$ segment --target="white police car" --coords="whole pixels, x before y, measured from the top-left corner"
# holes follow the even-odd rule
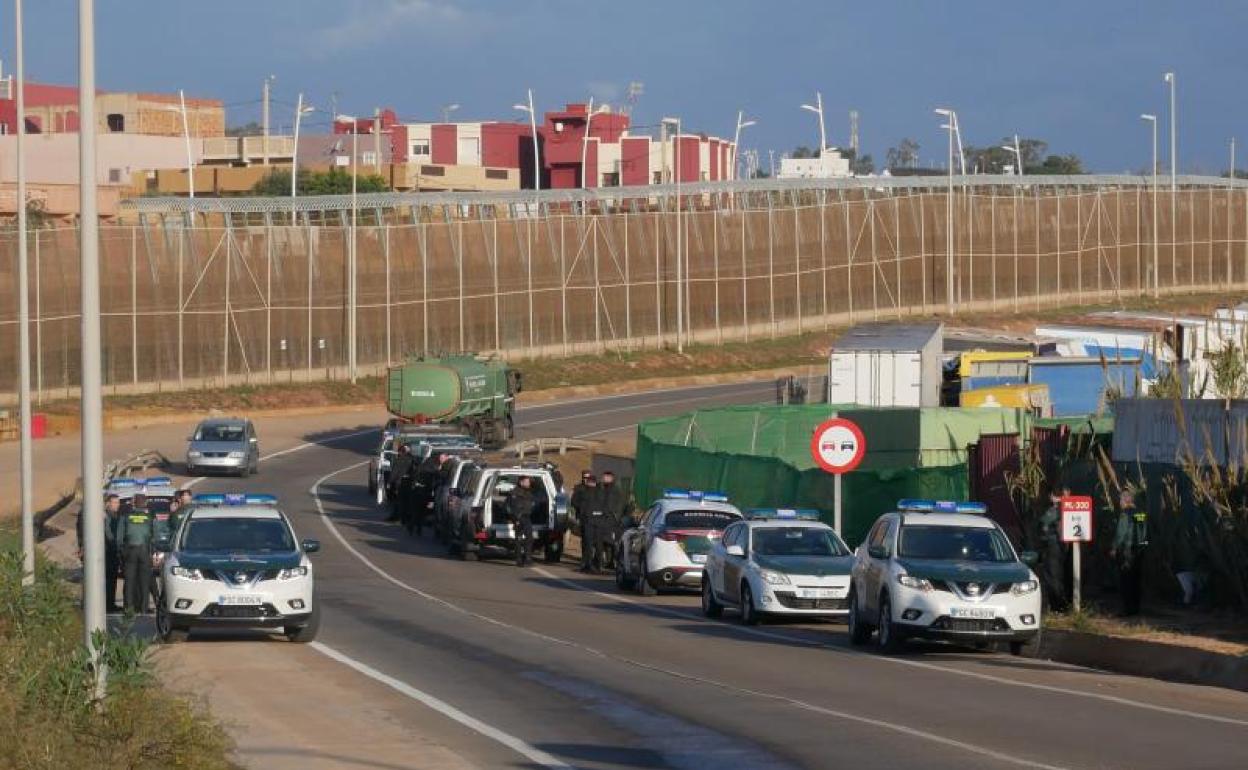
[[[833,529],[819,520],[818,511],[787,509],[754,509],[748,512],[748,520],[730,524],[709,553],[702,582],[702,610],[707,617],[719,617],[726,606],[737,608],[743,623],[751,626],[767,615],[832,617],[847,615],[847,600],[853,560],[852,553]]]
[[[700,588],[704,566],[713,543],[727,526],[743,519],[741,512],[722,493],[691,490],[668,489],[646,512],[637,526],[626,530],[621,536],[617,549],[615,564],[617,587],[623,590],[635,589],[643,595],[654,595],[659,589]]]
[[[1041,627],[1041,597],[1038,580],[1028,566],[1035,554],[1025,553],[1020,560],[1001,528],[987,516],[984,504],[923,500],[901,500],[897,511],[880,516],[855,554],[849,602],[849,632],[852,643],[865,644],[875,629],[880,650],[896,652],[909,636],[977,642],[1006,642],[1017,655]]]
[[[312,565],[307,555],[320,549],[316,540],[298,541],[287,517],[279,509],[273,495],[198,494],[170,540],[156,545],[166,553],[161,575],[162,591],[156,614],[157,631],[163,641],[182,641],[193,627],[216,626],[280,629],[292,642],[313,641],[319,629],[319,608],[315,601]]]

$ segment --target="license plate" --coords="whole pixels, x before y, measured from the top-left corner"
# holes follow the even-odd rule
[[[841,588],[812,588],[810,589],[799,589],[799,597],[809,599],[833,599],[842,598],[847,594],[847,589]]]
[[[263,604],[263,597],[252,595],[224,595],[219,597],[219,604],[223,605],[240,606],[257,606]]]
[[[951,608],[950,615],[954,618],[979,619],[992,619],[996,617],[996,610],[992,608],[956,608]]]
[[[705,564],[707,560],[706,554],[693,554],[689,556],[693,564]]]

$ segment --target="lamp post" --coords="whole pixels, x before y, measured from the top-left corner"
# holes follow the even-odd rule
[[[25,128],[23,0],[15,0],[16,112],[16,150],[17,196],[16,207],[18,230],[19,354],[20,486],[21,536],[23,558],[22,584],[28,586],[34,583],[35,555],[33,496],[33,450],[30,359],[30,325],[26,177],[24,148]]]
[[[817,114],[819,125],[819,133],[820,143],[817,157],[822,158],[827,144],[821,93],[816,92],[816,105],[802,104],[800,108]]]
[[[676,213],[676,273],[677,305],[676,309],[677,325],[677,351],[683,354],[685,323],[683,265],[683,226],[681,190],[681,118],[663,118],[662,124],[675,126],[674,150]]]
[[[1169,86],[1170,108],[1170,164],[1171,192],[1170,196],[1171,218],[1171,234],[1173,283],[1177,283],[1177,125],[1176,102],[1177,79],[1174,72],[1165,72],[1163,79]]]
[[[513,105],[513,108],[528,113],[530,120],[533,139],[534,163],[534,190],[540,190],[540,171],[539,148],[539,139],[536,124],[536,115],[533,100],[533,94],[532,89],[527,89],[528,100],[527,104],[519,104]]]
[[[1140,118],[1150,124],[1152,137],[1152,161],[1151,165],[1152,187],[1152,229],[1153,251],[1153,268],[1152,273],[1153,297],[1159,296],[1159,258],[1157,197],[1158,193],[1158,147],[1157,116],[1152,114],[1141,114]]]
[[[590,99],[582,145],[581,170],[582,168],[582,189],[586,189],[590,186],[588,181],[587,172],[587,149],[590,136],[591,121],[594,115],[609,111],[606,105],[601,105],[596,112],[593,107],[593,98]],[[597,187],[598,178],[595,178],[593,186]]]
[[[188,195],[192,200],[195,196],[194,165],[189,129],[188,115],[185,102],[184,91],[179,89],[179,107],[166,106],[164,111],[180,113],[183,129],[188,177]]]
[[[337,124],[350,123],[352,138],[351,214],[348,277],[348,370],[351,383],[356,384],[358,373],[358,353],[357,330],[358,302],[357,261],[357,230],[358,208],[357,182],[358,174],[358,120],[355,116],[339,115],[334,117]]]
[[[453,103],[442,106],[442,113],[443,123],[450,123],[450,114],[455,111],[459,110],[461,105],[457,103]]]
[[[270,120],[270,106],[271,88],[272,84],[276,79],[276,75],[269,75],[263,80],[262,95],[262,164],[267,167],[270,161],[269,148]]]
[[[756,120],[744,120],[744,112],[739,110],[735,132],[732,152],[733,152],[732,178],[736,181],[738,174],[738,167],[739,145],[741,132],[744,128],[756,125]]]
[[[1021,148],[1019,142],[1019,137],[1015,133],[1013,146],[1007,145],[1002,145],[1002,149],[1006,150],[1014,155],[1016,159],[1016,176],[1023,176],[1024,172],[1023,167],[1023,159],[1021,153]]]
[[[945,108],[936,108],[934,113],[945,118],[946,122],[940,126],[948,132],[948,169],[946,240],[947,251],[946,268],[946,275],[947,307],[951,313],[954,308],[954,269],[953,198],[953,157],[955,122],[956,118],[953,110]]]
[[[303,102],[303,93],[298,93],[294,124],[291,178],[291,196],[293,200],[297,195],[298,153],[299,134],[302,116],[313,112],[315,108]]]

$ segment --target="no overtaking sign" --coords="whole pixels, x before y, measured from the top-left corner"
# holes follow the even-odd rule
[[[861,462],[866,450],[865,438],[860,428],[850,420],[842,418],[833,418],[824,422],[816,429],[812,438],[811,453],[813,459],[826,473],[841,474],[854,470]]]

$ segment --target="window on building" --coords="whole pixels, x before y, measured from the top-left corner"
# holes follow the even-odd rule
[[[617,172],[610,172],[603,174],[602,186],[607,187],[616,187],[620,186],[620,174]]]
[[[429,140],[416,140],[412,142],[410,155],[415,156],[424,156],[426,157],[431,155]]]
[[[652,177],[653,175],[653,184],[663,184],[663,173],[660,171],[654,171]]]
[[[117,113],[109,113],[106,118],[108,130],[115,133],[124,132],[125,130],[125,118],[123,114]]]
[[[364,165],[375,165],[377,162],[377,154],[373,151],[366,151],[361,154],[361,163]]]
[[[120,184],[122,180],[122,173],[121,169],[114,168],[110,168],[108,172],[108,180],[109,184]]]

